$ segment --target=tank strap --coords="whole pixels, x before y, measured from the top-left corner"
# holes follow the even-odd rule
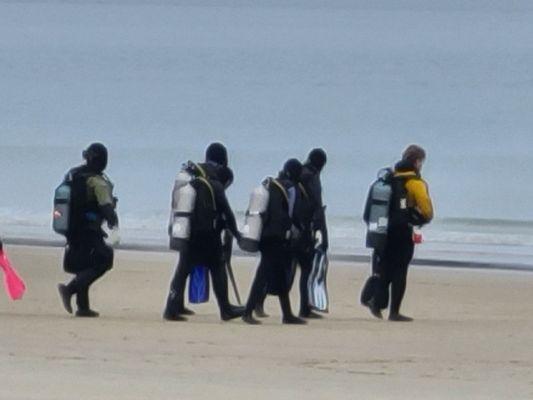
[[[303,184],[301,183],[298,184],[298,185],[300,189],[302,192],[302,193],[306,199],[309,199],[309,196]]]
[[[197,179],[201,182],[205,184],[209,191],[210,192],[213,205],[213,208],[216,212],[216,202],[215,197],[214,190],[211,184],[206,178],[202,177],[198,177]]]
[[[201,178],[207,179],[207,175],[204,169],[198,164],[192,161],[188,161],[188,164],[186,164],[190,169],[191,165],[195,171],[199,172]]]
[[[287,202],[288,204],[289,202],[289,198],[288,194],[286,190],[280,182],[273,178],[272,177],[271,181],[274,185],[278,187],[283,195]]]

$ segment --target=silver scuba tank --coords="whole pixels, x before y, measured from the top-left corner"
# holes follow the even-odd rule
[[[69,229],[70,217],[71,188],[70,184],[66,182],[62,182],[56,189],[54,195],[53,226],[53,230],[57,233],[62,235],[66,235]]]
[[[266,212],[270,197],[268,187],[268,181],[266,181],[252,191],[248,209],[246,213],[244,226],[241,232],[242,238],[239,246],[244,250],[250,252],[257,252],[259,249],[259,243],[262,234],[264,213]]]
[[[173,250],[182,250],[190,238],[191,226],[191,217],[194,210],[196,195],[196,190],[189,184],[193,177],[188,171],[183,170],[178,173],[176,178],[172,195],[171,214],[169,224],[170,248]]]
[[[366,247],[377,249],[383,249],[386,243],[388,231],[390,205],[392,194],[392,188],[390,183],[390,179],[391,170],[385,169],[378,172],[378,179],[372,184],[368,201],[370,202],[369,215],[367,226]]]

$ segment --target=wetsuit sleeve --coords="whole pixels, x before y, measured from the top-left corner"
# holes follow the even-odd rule
[[[423,219],[423,223],[429,223],[433,219],[434,213],[432,202],[426,182],[420,179],[412,179],[406,184],[406,188],[408,192],[411,196],[414,202],[414,206]]]
[[[118,217],[115,211],[115,200],[112,194],[112,190],[110,186],[103,178],[99,176],[95,176],[88,179],[87,184],[93,192],[103,218],[107,221],[108,225],[112,228],[118,225]]]
[[[371,194],[371,188],[368,193],[364,209],[363,218],[364,222],[367,224],[369,223],[370,213],[371,204],[370,200]]]
[[[223,187],[221,183],[216,182],[213,187],[215,194],[215,199],[218,211],[224,219],[227,228],[233,235],[238,241],[241,236],[238,230],[236,220],[233,212],[226,197],[225,192]]]
[[[329,244],[326,219],[325,214],[325,208],[323,204],[322,195],[322,188],[320,180],[317,175],[311,175],[304,184],[312,200],[313,204],[314,212],[313,219],[314,225],[316,230],[320,230],[322,234],[322,244],[326,250]]]

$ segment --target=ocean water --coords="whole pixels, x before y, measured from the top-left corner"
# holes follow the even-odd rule
[[[110,150],[109,174],[116,184],[124,241],[164,244],[172,179],[183,161],[201,159],[208,143],[217,139],[227,144],[236,179],[228,194],[236,211],[245,211],[250,190],[265,176],[275,174],[288,157],[304,158],[313,146],[325,147],[330,158],[323,177],[334,253],[364,253],[364,228],[359,219],[368,187],[379,168],[393,164],[408,143],[420,143],[429,151],[423,173],[431,188],[437,214],[436,222],[425,230],[426,243],[417,252],[419,256],[529,264],[533,251],[532,165],[533,85],[533,3],[526,1],[316,1],[201,1],[193,3],[182,1],[0,1],[0,215],[0,234],[7,237],[55,238],[49,227],[52,192],[67,169],[81,161],[81,150],[95,139],[105,142]]]

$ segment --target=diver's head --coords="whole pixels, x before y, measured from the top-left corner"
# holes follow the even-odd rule
[[[83,157],[86,161],[86,164],[90,170],[94,172],[99,173],[103,172],[107,166],[108,160],[108,152],[106,147],[101,143],[93,143],[82,153]]]
[[[228,166],[228,158],[227,151],[226,147],[222,144],[218,142],[214,142],[209,145],[206,150],[205,157],[206,162],[213,162],[220,165],[224,166]]]
[[[220,182],[221,182],[225,189],[227,189],[233,183],[234,177],[233,171],[228,167],[222,167],[218,172],[218,177]]]
[[[294,158],[292,158],[285,163],[281,172],[281,175],[290,180],[294,183],[298,183],[300,181],[300,177],[302,172],[302,165],[300,161]]]
[[[307,163],[311,165],[317,169],[319,171],[321,171],[327,162],[327,157],[326,153],[323,149],[319,148],[312,149],[308,156]]]
[[[414,144],[410,144],[404,151],[402,155],[402,161],[414,167],[416,171],[420,172],[422,168],[424,162],[426,158],[426,154],[425,150],[421,147]]]

